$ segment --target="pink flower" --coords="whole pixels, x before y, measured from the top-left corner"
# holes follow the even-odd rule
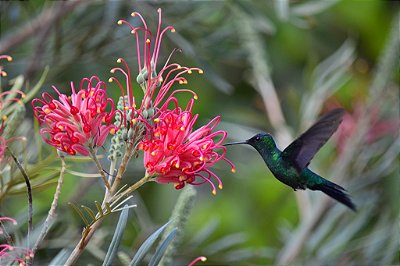
[[[22,266],[22,265],[26,265],[25,261],[30,259],[34,256],[33,252],[29,249],[26,248],[13,246],[9,244],[0,244],[0,264],[2,265],[6,265],[14,263],[17,263]],[[0,217],[0,223],[2,223],[6,221],[8,222],[12,222],[14,225],[17,224],[15,220],[11,218],[7,217]],[[0,234],[4,233],[0,228]]]
[[[85,156],[89,155],[91,150],[103,145],[104,142],[109,133],[114,134],[118,128],[111,123],[115,113],[113,100],[106,95],[106,84],[100,80],[96,75],[90,78],[84,78],[80,83],[80,88],[77,93],[71,81],[72,96],[61,94],[53,85],[53,88],[58,95],[58,100],[54,99],[50,94],[46,92],[42,94],[42,99],[33,99],[32,104],[35,115],[42,127],[40,133],[45,141],[59,150],[72,155],[79,154]],[[111,110],[109,112],[105,110],[109,102],[111,106]]]
[[[147,129],[147,134],[144,140],[140,143],[139,148],[144,151],[144,165],[148,175],[155,176],[158,183],[174,183],[176,189],[180,189],[184,187],[186,183],[193,185],[199,185],[205,183],[209,183],[212,188],[212,193],[216,195],[216,188],[210,178],[215,178],[218,183],[218,187],[222,190],[222,183],[218,176],[209,169],[213,165],[220,160],[224,160],[230,164],[234,173],[235,169],[233,164],[225,158],[226,150],[221,144],[225,140],[227,133],[221,130],[214,132],[213,131],[220,121],[220,117],[216,117],[207,124],[194,131],[193,127],[198,115],[192,115],[192,111],[193,99],[191,99],[185,111],[178,107],[173,110],[163,109],[159,111],[159,115],[154,121],[154,125],[151,129]]]
[[[142,16],[135,11],[131,15],[140,19],[143,25],[139,27],[135,27],[125,20],[118,20],[119,25],[125,24],[129,26],[133,35],[135,36],[135,43],[137,55],[138,73],[136,80],[143,91],[143,99],[137,104],[133,91],[131,72],[126,62],[121,57],[116,61],[123,64],[124,68],[112,68],[111,73],[119,72],[123,74],[125,79],[122,83],[114,77],[110,78],[109,82],[116,82],[123,95],[126,87],[127,102],[124,102],[124,122],[125,128],[127,123],[134,124],[137,120],[142,121],[149,118],[149,114],[148,110],[153,110],[160,107],[176,93],[181,92],[188,92],[192,94],[194,99],[197,99],[197,95],[191,90],[187,89],[179,89],[171,92],[171,87],[175,84],[186,84],[187,80],[183,75],[190,74],[194,71],[203,74],[202,70],[198,68],[190,68],[181,66],[175,63],[169,63],[170,56],[158,73],[156,71],[162,40],[167,31],[176,32],[172,26],[168,26],[162,29],[161,9],[158,9],[159,19],[157,33],[153,35]],[[134,115],[127,120],[126,111],[132,110]]]

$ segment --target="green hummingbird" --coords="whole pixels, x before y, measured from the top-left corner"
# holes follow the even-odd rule
[[[313,190],[319,190],[345,205],[356,212],[356,207],[347,194],[344,188],[334,183],[327,180],[310,170],[308,166],[313,157],[332,135],[337,129],[341,122],[345,112],[343,108],[338,108],[331,111],[322,117],[306,131],[301,135],[282,151],[278,149],[272,136],[267,133],[260,133],[245,141],[241,142],[235,142],[224,144],[224,146],[240,144],[249,144],[257,150],[264,160],[267,166],[273,174],[278,180],[291,187],[295,190],[300,189],[304,190],[307,188]]]

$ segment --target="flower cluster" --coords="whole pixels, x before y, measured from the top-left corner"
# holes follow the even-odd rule
[[[15,263],[18,263],[18,265],[22,266],[26,265],[26,261],[32,259],[34,255],[32,251],[26,248],[13,246],[9,244],[0,244],[0,265],[7,265]],[[15,226],[16,222],[14,219],[8,217],[0,217],[0,223],[7,222],[12,222]],[[4,234],[4,233],[1,228],[0,231],[0,235]]]
[[[199,185],[207,182],[211,185],[213,194],[217,193],[214,183],[210,179],[213,177],[217,180],[219,188],[222,189],[222,183],[216,174],[209,170],[211,166],[220,160],[224,160],[231,164],[233,172],[235,169],[230,161],[224,158],[226,151],[222,144],[228,134],[221,130],[214,132],[213,131],[220,121],[220,117],[216,117],[207,124],[194,131],[193,127],[198,115],[192,115],[192,110],[193,100],[191,100],[185,110],[178,107],[172,110],[163,110],[158,117],[154,119],[155,125],[138,147],[144,151],[144,165],[149,175],[155,175],[158,183],[174,183],[176,189],[180,189],[184,187],[186,183],[193,185]],[[220,154],[216,151],[222,151]]]
[[[124,125],[130,127],[140,121],[145,127],[145,136],[138,146],[139,149],[144,151],[144,164],[147,175],[153,176],[158,183],[173,183],[176,189],[181,189],[187,184],[197,185],[207,183],[211,184],[213,194],[217,193],[216,188],[210,178],[216,178],[219,188],[222,188],[222,181],[209,168],[218,161],[225,160],[232,166],[232,171],[236,170],[232,163],[225,158],[226,149],[221,145],[228,134],[223,130],[212,132],[220,121],[220,117],[215,117],[206,125],[194,131],[194,125],[198,116],[192,114],[192,108],[194,101],[198,98],[196,93],[189,89],[176,89],[172,91],[172,85],[184,85],[188,83],[184,75],[193,73],[195,71],[202,75],[202,70],[198,68],[188,68],[175,63],[170,63],[172,53],[162,68],[157,72],[157,65],[163,36],[167,31],[176,32],[172,25],[162,28],[161,9],[158,10],[159,19],[157,33],[153,35],[142,16],[135,11],[131,15],[139,18],[143,26],[135,27],[125,20],[120,20],[118,24],[125,24],[130,27],[131,33],[135,36],[139,75],[136,80],[144,94],[139,107],[136,103],[131,82],[131,72],[127,64],[122,58],[118,59],[117,63],[123,63],[125,69],[115,68],[110,71],[113,73],[120,72],[124,75],[128,101],[124,106],[125,118]],[[185,110],[181,109],[175,95],[179,92],[189,92],[193,97],[189,102]],[[124,91],[122,84],[113,76],[109,82],[116,82],[123,93]],[[173,108],[168,107],[173,104]]]
[[[172,25],[162,28],[161,11],[159,8],[157,33],[153,35],[143,17],[137,12],[131,13],[133,17],[139,18],[142,26],[135,27],[126,20],[117,21],[119,25],[128,25],[134,35],[137,55],[138,73],[136,80],[143,93],[140,101],[134,93],[131,71],[124,59],[120,58],[116,61],[123,66],[111,69],[112,74],[123,74],[121,80],[116,77],[111,77],[108,82],[114,82],[121,91],[121,109],[114,110],[114,102],[106,96],[105,84],[97,77],[82,80],[78,93],[71,82],[72,93],[69,97],[61,93],[53,86],[58,95],[58,100],[53,98],[47,93],[42,93],[42,99],[34,99],[32,103],[35,115],[42,126],[40,133],[45,141],[60,150],[72,155],[79,154],[86,156],[96,147],[102,146],[109,132],[114,133],[119,130],[118,134],[110,149],[114,159],[119,154],[117,150],[123,146],[120,142],[128,142],[136,148],[144,151],[144,164],[147,174],[155,178],[160,183],[174,183],[177,189],[183,188],[186,183],[194,185],[205,183],[211,184],[213,193],[216,194],[216,188],[210,178],[215,178],[218,183],[218,187],[222,188],[222,182],[209,168],[218,161],[225,160],[234,168],[232,163],[225,158],[226,149],[221,145],[228,134],[222,130],[213,132],[220,120],[219,116],[214,118],[206,125],[194,131],[194,124],[198,116],[192,114],[192,106],[198,95],[190,89],[182,88],[172,90],[173,85],[184,85],[188,83],[185,76],[194,72],[203,73],[202,69],[185,67],[175,63],[170,63],[170,59],[175,51],[169,56],[161,69],[157,72],[157,65],[163,36],[168,32],[176,32]],[[192,96],[185,110],[181,109],[175,95],[180,92],[189,92]],[[110,122],[115,116],[118,127]],[[111,106],[111,111],[107,112],[106,107],[109,102]],[[82,86],[87,82],[87,87]]]
[[[50,94],[46,92],[42,94],[42,99],[33,99],[32,104],[35,115],[42,127],[40,133],[45,141],[59,150],[67,153],[71,155],[79,154],[85,156],[89,155],[91,150],[103,145],[104,142],[109,133],[113,134],[118,128],[111,123],[115,113],[113,100],[106,95],[106,84],[100,80],[96,75],[90,78],[84,78],[80,83],[80,88],[77,93],[72,82],[71,83],[72,94],[69,96],[62,94],[53,86],[54,91],[58,94],[58,100],[53,98]],[[111,111],[106,110],[108,103],[111,107]]]
[[[116,77],[110,77],[109,82],[116,82],[124,97],[126,89],[127,102],[124,100],[124,106],[125,118],[124,125],[125,127],[134,125],[137,121],[147,122],[147,120],[153,118],[155,113],[154,110],[159,108],[168,102],[172,100],[176,102],[174,95],[180,92],[188,92],[192,94],[194,99],[197,99],[197,95],[192,90],[186,89],[179,89],[171,92],[171,89],[174,84],[187,84],[187,79],[183,76],[186,74],[191,74],[195,71],[200,74],[204,73],[201,69],[185,67],[175,63],[169,63],[170,57],[158,73],[156,70],[162,39],[166,32],[176,32],[172,26],[168,26],[162,29],[161,9],[158,9],[159,19],[157,33],[154,37],[140,13],[134,12],[130,16],[137,17],[141,20],[143,27],[135,27],[125,20],[118,20],[119,26],[124,24],[129,26],[133,35],[135,36],[138,65],[138,75],[136,79],[144,94],[138,106],[133,91],[131,72],[126,62],[121,58],[117,59],[117,63],[122,63],[124,67],[113,68],[111,71],[112,74],[119,72],[123,74],[125,81],[121,83]],[[127,115],[129,110],[132,115]]]

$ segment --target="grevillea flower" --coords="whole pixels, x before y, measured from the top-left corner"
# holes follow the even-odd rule
[[[42,127],[40,133],[45,141],[59,150],[67,153],[71,155],[79,154],[85,156],[89,155],[91,150],[97,147],[102,146],[109,133],[114,134],[118,128],[111,123],[115,113],[113,100],[106,95],[106,84],[96,76],[89,78],[84,78],[80,83],[80,88],[77,93],[72,82],[71,83],[72,94],[69,96],[62,94],[53,86],[54,91],[58,94],[58,99],[54,99],[50,94],[46,92],[42,94],[42,99],[33,99],[32,104],[35,115]],[[106,111],[109,102],[112,110]]]
[[[29,249],[26,248],[13,246],[9,244],[0,244],[0,265],[10,265],[8,264],[18,263],[18,265],[22,266],[26,265],[25,261],[32,259],[34,256],[33,252]],[[0,223],[7,222],[12,222],[14,225],[17,224],[15,220],[11,218],[7,217],[0,217]],[[4,233],[1,228],[0,230],[0,234]]]
[[[197,95],[191,90],[187,89],[179,89],[171,92],[171,87],[175,84],[186,84],[187,80],[183,75],[190,74],[195,71],[201,74],[203,73],[202,69],[185,67],[175,63],[169,63],[170,56],[157,74],[156,69],[163,37],[167,31],[176,32],[172,26],[168,26],[162,29],[161,9],[158,9],[159,19],[157,33],[153,35],[143,17],[138,12],[133,12],[131,16],[139,18],[143,25],[138,27],[135,27],[125,20],[118,20],[119,25],[125,24],[129,26],[133,35],[135,36],[135,42],[137,54],[138,74],[136,80],[142,89],[144,95],[138,107],[133,91],[131,72],[126,62],[121,57],[116,62],[122,63],[123,67],[111,69],[111,73],[121,72],[125,78],[124,83],[113,77],[110,78],[110,82],[115,82],[121,90],[124,96],[124,85],[126,88],[126,95],[128,99],[124,105],[125,119],[124,124],[125,128],[128,122],[131,125],[136,123],[136,121],[143,121],[151,118],[155,110],[161,107],[167,101],[173,100],[176,101],[173,95],[179,92],[188,92],[192,94],[194,99],[197,99]],[[126,111],[131,110],[134,115],[127,119]]]
[[[198,185],[205,183],[209,183],[212,188],[212,193],[216,195],[216,188],[211,179],[216,179],[219,188],[222,189],[222,183],[218,176],[209,169],[213,165],[222,159],[231,165],[233,173],[235,170],[233,164],[225,158],[226,150],[222,145],[227,136],[226,132],[221,130],[213,132],[220,120],[219,115],[210,121],[210,122],[196,130],[192,130],[198,115],[192,115],[192,106],[194,102],[192,98],[184,111],[178,107],[172,110],[165,109],[159,111],[159,115],[154,121],[154,125],[150,131],[148,128],[146,138],[140,143],[139,148],[144,151],[144,165],[148,175],[155,176],[157,183],[174,183],[176,189],[184,188],[185,184]]]

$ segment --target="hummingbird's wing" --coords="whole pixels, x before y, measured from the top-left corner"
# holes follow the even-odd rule
[[[299,137],[295,140],[287,147],[283,151],[281,156],[288,161],[293,162],[299,171],[307,167],[311,160],[318,151],[327,141],[337,129],[342,120],[342,118],[345,112],[343,108],[338,108],[331,111],[327,114],[322,117],[313,125]]]

